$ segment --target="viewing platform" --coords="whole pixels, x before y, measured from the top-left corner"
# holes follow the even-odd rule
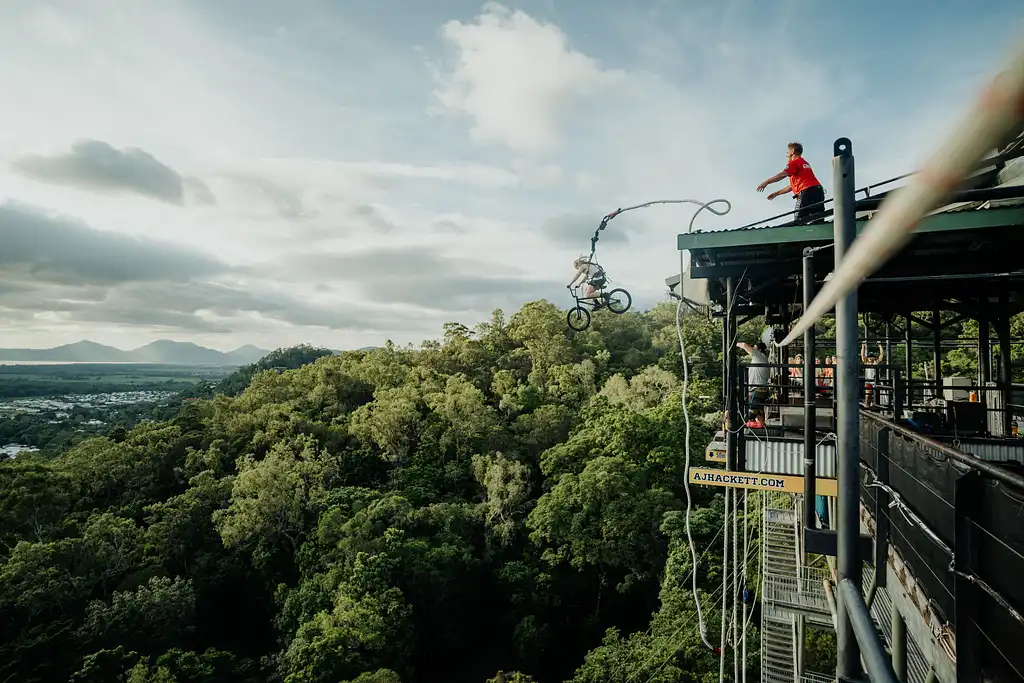
[[[1024,681],[1024,442],[1017,434],[1018,421],[1024,427],[1024,392],[1011,350],[1024,341],[1011,336],[1011,319],[1024,311],[1024,172],[1007,182],[1006,165],[1024,154],[1024,136],[1006,150],[965,184],[948,206],[924,218],[910,242],[858,286],[855,334],[830,339],[829,324],[790,347],[769,346],[769,363],[751,363],[738,345],[724,345],[722,373],[728,425],[706,446],[706,467],[750,477],[763,502],[761,525],[762,682],[836,680],[807,670],[804,655],[807,626],[831,629],[848,617],[857,639],[852,645],[881,680],[1006,683]],[[806,222],[758,223],[731,230],[679,234],[678,248],[689,253],[689,269],[672,279],[673,290],[695,315],[709,314],[723,319],[722,338],[751,346],[761,340],[737,336],[742,324],[761,317],[778,343],[834,270],[836,230],[829,206]],[[876,187],[855,198],[855,233],[867,227],[886,192]],[[853,530],[838,517],[837,500],[850,495],[858,512]],[[769,370],[767,384],[751,384],[752,367]],[[853,632],[840,630],[840,656],[849,649]],[[862,343],[885,359],[860,359]],[[693,476],[690,483],[736,486]],[[841,577],[861,566],[856,583]]]

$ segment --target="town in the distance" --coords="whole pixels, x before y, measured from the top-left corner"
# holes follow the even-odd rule
[[[142,422],[170,419],[184,400],[209,397],[216,393],[232,395],[244,389],[256,371],[291,369],[337,351],[304,345],[270,352],[249,344],[226,353],[187,342],[160,340],[130,351],[86,341],[46,349],[0,349],[0,458],[16,458],[20,453],[37,452],[53,456],[90,435],[116,435]]]

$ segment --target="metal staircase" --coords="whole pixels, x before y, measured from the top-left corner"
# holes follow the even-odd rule
[[[832,627],[831,614],[823,584],[828,576],[828,569],[805,566],[800,541],[801,534],[799,501],[796,495],[771,493],[764,496],[762,540],[762,683],[790,683],[815,680],[813,674],[798,675],[797,648],[797,619],[801,616],[810,622]]]
[[[798,549],[795,525],[797,521],[793,495],[766,493],[763,497],[764,504],[762,518],[762,564],[761,677],[762,683],[793,683],[797,672],[796,651],[796,631],[795,616],[793,612],[782,608],[772,599],[777,593],[778,582],[797,577],[798,565]]]

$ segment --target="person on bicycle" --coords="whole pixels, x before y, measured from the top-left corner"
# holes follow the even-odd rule
[[[600,299],[603,295],[602,291],[606,283],[606,276],[601,266],[584,256],[581,256],[574,261],[573,266],[576,270],[576,274],[567,287],[571,289],[578,281],[582,282],[582,299]],[[602,304],[595,302],[595,309]]]

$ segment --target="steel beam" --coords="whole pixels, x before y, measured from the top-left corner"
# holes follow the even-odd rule
[[[850,584],[857,586],[857,598],[861,582],[861,555],[859,545],[860,461],[859,445],[859,366],[857,293],[855,289],[836,304],[837,370],[835,379],[838,426],[837,463],[838,497],[837,531],[838,576],[841,585]],[[833,173],[833,187],[835,194],[834,247],[836,267],[840,267],[856,236],[854,159],[851,140],[839,137],[834,144]],[[861,648],[854,630],[855,610],[848,599],[839,600],[837,663],[837,676],[851,680],[861,677]],[[865,617],[870,625],[870,619],[864,607]]]
[[[990,329],[989,322],[987,315],[980,315],[978,321],[978,338],[979,382],[981,386],[985,386],[987,382],[991,381]]]
[[[851,624],[851,637],[855,638],[863,649],[864,662],[871,683],[899,683],[889,657],[879,638],[876,628],[859,588],[848,577],[839,580],[839,597],[838,604],[840,613],[845,612]],[[840,681],[861,681],[860,662],[858,658],[856,675],[838,669],[838,664],[842,663],[841,659],[837,662],[837,675]],[[841,640],[838,648],[841,655],[843,646]]]
[[[738,392],[741,384],[738,369],[738,357],[736,343],[736,314],[734,310],[736,284],[733,278],[727,278],[726,283],[727,303],[724,321],[726,375],[728,379],[726,386],[727,406],[726,456],[728,469],[733,470],[736,464],[737,446],[737,433],[741,425],[738,409]]]
[[[805,528],[813,529],[817,526],[815,521],[816,517],[816,405],[815,357],[816,351],[814,326],[812,325],[804,332],[804,366],[803,370],[804,392],[804,494]],[[816,288],[815,278],[814,249],[806,248],[803,253],[803,311],[807,309],[814,297]]]
[[[912,387],[913,373],[913,347],[912,324],[914,320],[913,316],[909,312],[905,316],[906,327],[904,332],[905,354],[905,378],[908,389],[905,401],[909,404],[913,404],[914,398]]]
[[[982,478],[978,470],[970,470],[956,479],[954,486],[954,604],[955,608],[954,625],[957,643],[956,674],[958,682],[979,680],[980,668],[979,656],[980,642],[978,621],[980,612],[979,607],[981,591],[966,577],[973,574],[979,563],[978,548],[971,520],[972,515],[976,515],[982,494]]]
[[[907,683],[907,638],[905,625],[903,616],[894,605],[891,610],[891,636],[892,666],[895,674],[901,683]]]
[[[932,349],[933,359],[933,374],[935,385],[935,398],[942,398],[942,388],[943,384],[941,368],[941,357],[942,353],[941,342],[941,332],[942,328],[941,319],[941,312],[937,306],[933,312],[933,345]]]
[[[873,514],[875,522],[874,564],[874,587],[885,587],[886,583],[890,527],[889,510],[890,496],[883,488],[874,488],[875,497]],[[889,456],[891,430],[887,427],[882,427],[877,434],[877,459],[875,465],[876,474],[880,483],[888,485],[890,478]]]

